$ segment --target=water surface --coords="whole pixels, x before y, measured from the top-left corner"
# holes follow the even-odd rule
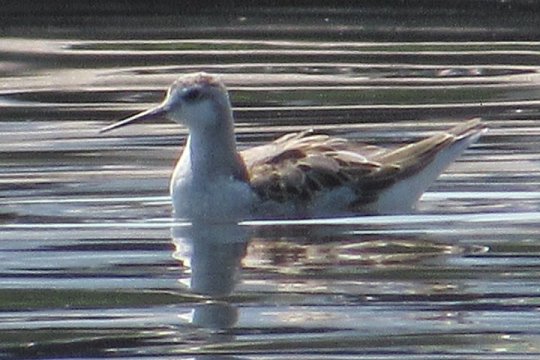
[[[458,359],[533,359],[539,355],[540,193],[539,46],[530,18],[504,20],[497,32],[486,26],[493,17],[482,20],[484,27],[440,28],[415,26],[405,11],[402,32],[385,23],[353,16],[386,12],[372,8],[349,13],[345,11],[273,10],[239,12],[229,24],[210,11],[200,17],[130,17],[113,35],[96,26],[111,18],[89,17],[86,26],[57,25],[44,31],[41,22],[9,26],[0,41],[0,126],[2,134],[0,168],[0,353],[4,358],[115,357],[227,358]],[[235,110],[239,147],[249,147],[307,127],[359,141],[396,147],[473,117],[482,117],[491,130],[451,166],[423,197],[415,213],[407,215],[248,222],[235,226],[196,227],[172,217],[167,183],[187,130],[169,122],[138,124],[102,136],[99,128],[160,101],[168,85],[180,74],[200,70],[221,74],[229,89]],[[281,24],[261,22],[268,13],[283,19]]]

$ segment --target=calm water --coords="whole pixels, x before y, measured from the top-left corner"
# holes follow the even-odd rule
[[[525,11],[499,21],[491,14],[477,23],[459,13],[434,12],[421,27],[406,10],[368,8],[355,11],[321,10],[244,10],[222,18],[210,12],[200,16],[111,16],[93,17],[66,15],[70,21],[47,14],[20,25],[17,10],[7,15],[0,53],[0,358],[76,358],[157,357],[211,359],[536,359],[540,354],[540,46],[534,16]],[[266,142],[286,132],[308,127],[360,141],[393,146],[418,139],[471,117],[481,116],[491,129],[430,188],[414,214],[291,221],[251,222],[236,226],[196,227],[172,218],[167,189],[170,174],[187,131],[171,123],[139,124],[101,136],[97,132],[101,127],[159,101],[168,85],[180,74],[200,70],[221,74],[231,91],[241,148]],[[457,18],[470,25],[453,27],[439,22],[443,17],[450,24]],[[399,28],[384,22],[387,16],[403,19]]]

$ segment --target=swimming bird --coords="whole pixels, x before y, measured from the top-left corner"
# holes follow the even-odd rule
[[[487,129],[479,119],[466,121],[445,132],[441,132],[420,141],[394,149],[361,144],[341,138],[305,131],[287,134],[268,144],[239,151],[235,139],[233,113],[227,89],[217,76],[204,73],[183,75],[171,85],[163,102],[159,105],[103,128],[102,133],[139,121],[165,117],[187,127],[189,131],[187,141],[170,181],[170,192],[176,217],[209,222],[226,222],[257,218],[299,218],[355,214],[392,214],[410,211],[432,182],[472,143]]]

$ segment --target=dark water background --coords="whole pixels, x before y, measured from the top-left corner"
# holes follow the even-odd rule
[[[169,2],[158,4],[107,2],[93,4],[49,2],[28,9],[24,3],[8,2],[3,6],[0,45],[0,356],[4,358],[96,358],[138,357],[272,359],[536,359],[540,354],[540,73],[539,15],[531,1],[473,1],[448,4],[417,1],[408,6],[368,2],[357,8],[206,7],[202,10]],[[472,117],[482,117],[491,129],[430,188],[413,214],[296,221],[253,222],[235,226],[196,228],[172,219],[167,189],[169,177],[187,130],[171,123],[139,124],[103,136],[96,132],[101,127],[160,101],[168,85],[180,74],[201,70],[220,74],[230,89],[236,117],[239,146],[252,146],[307,127],[356,140],[395,147]]]

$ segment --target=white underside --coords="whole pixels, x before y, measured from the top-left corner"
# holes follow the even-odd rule
[[[249,219],[290,218],[337,215],[345,213],[347,206],[355,196],[350,188],[340,188],[323,193],[307,206],[298,206],[292,203],[282,203],[274,201],[261,201],[246,183],[240,182],[230,178],[223,178],[209,184],[205,184],[203,188],[193,184],[185,179],[171,183],[171,192],[175,217],[200,221],[219,223]]]
[[[344,214],[351,213],[347,209],[351,201],[354,200],[354,193],[350,188],[342,187],[328,191],[324,191],[311,202],[306,205],[297,205],[293,203],[284,203],[273,201],[260,202],[255,206],[253,217],[266,219],[271,218],[302,218],[345,215]]]
[[[250,217],[256,198],[248,184],[227,177],[223,177],[206,184],[199,184],[183,179],[171,183],[171,193],[175,215],[177,218],[193,219],[211,222],[227,222],[233,220],[239,220]]]

